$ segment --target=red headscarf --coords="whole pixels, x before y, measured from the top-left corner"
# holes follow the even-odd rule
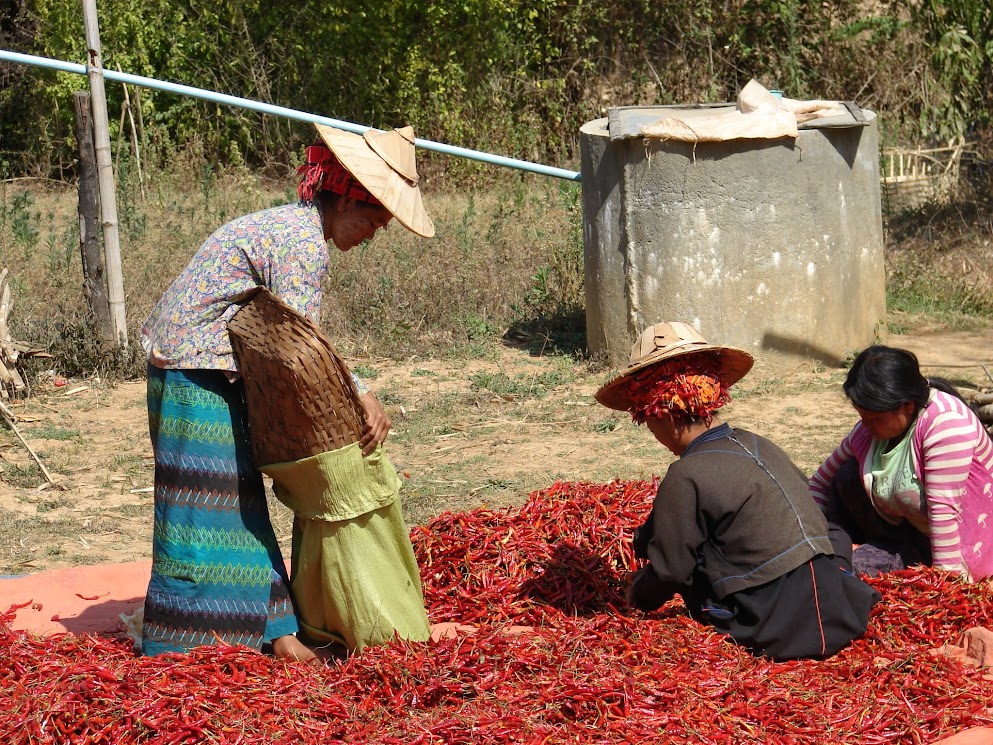
[[[727,388],[723,383],[717,362],[707,357],[682,357],[652,365],[635,374],[629,384],[629,393],[632,404],[629,408],[633,421],[638,424],[644,423],[647,418],[656,418],[678,412],[703,419],[709,424],[713,417],[713,412],[730,402],[730,396]]]
[[[330,191],[339,195],[376,205],[380,203],[340,162],[323,142],[319,142],[306,148],[306,163],[297,169],[297,174],[302,177],[298,189],[299,199],[305,203],[313,203],[319,191]]]

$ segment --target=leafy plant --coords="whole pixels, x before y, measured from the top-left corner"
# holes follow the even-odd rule
[[[609,434],[619,429],[622,425],[622,423],[616,420],[610,419],[605,419],[595,423],[593,427],[593,431],[602,434]]]
[[[933,132],[947,138],[964,136],[972,129],[990,122],[990,97],[993,84],[993,7],[984,0],[924,0],[916,10],[916,17],[931,52],[931,74],[938,87],[939,95],[935,102],[933,120],[924,123],[925,133]]]
[[[308,0],[289,0],[277,6],[257,0],[178,4],[165,0],[104,0],[98,7],[104,66],[378,127],[411,123],[421,137],[494,153],[553,163],[578,163],[578,127],[614,106],[731,100],[751,77],[792,97],[857,99],[877,109],[891,136],[947,136],[987,121],[990,108],[991,10],[987,0],[886,0],[871,5],[854,0],[808,3],[797,0],[651,2],[647,0],[568,2],[561,0],[406,0],[333,6]],[[306,124],[163,92],[133,89],[128,103],[122,85],[107,85],[112,142],[130,142],[131,115],[140,126],[137,141],[146,164],[166,165],[186,150],[200,152],[207,163],[261,167],[278,176],[299,162],[314,133]],[[64,72],[33,74],[14,64],[0,96],[0,150],[14,171],[64,177],[75,169],[72,92],[86,86],[79,75]],[[34,0],[11,8],[4,47],[81,63],[83,26],[78,3],[67,0]],[[441,174],[458,183],[489,183],[493,169],[476,161],[423,152],[422,170],[429,180]]]
[[[532,376],[521,375],[512,378],[501,372],[478,372],[469,377],[474,387],[492,392],[497,395],[518,398],[543,398],[550,389],[571,381],[572,377],[556,370],[551,370]]]
[[[14,487],[26,488],[39,486],[43,478],[41,471],[33,464],[24,465],[16,464],[5,464],[2,472],[0,472],[0,480],[8,483]]]
[[[78,429],[71,429],[49,425],[34,428],[31,432],[32,436],[39,439],[58,440],[74,440],[80,438],[80,433]]]
[[[31,209],[34,203],[34,199],[31,193],[26,190],[16,191],[8,202],[5,191],[0,193],[0,231],[7,233],[12,237],[14,244],[20,246],[26,258],[30,258],[39,236],[39,231],[35,225],[39,217],[38,213],[32,214]]]
[[[361,364],[352,365],[352,371],[360,378],[366,380],[373,380],[379,376],[379,372],[377,369]]]

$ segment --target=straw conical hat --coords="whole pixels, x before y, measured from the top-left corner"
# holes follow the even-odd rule
[[[423,237],[432,237],[435,232],[433,224],[424,207],[418,185],[415,163],[413,129],[409,127],[389,132],[374,132],[361,136],[320,124],[314,124],[321,138],[345,168],[406,228]]]
[[[389,132],[382,132],[371,129],[364,132],[363,137],[371,148],[386,161],[388,165],[409,181],[416,185],[419,179],[416,169],[414,145],[414,130],[410,125],[401,129],[395,129]]]
[[[623,372],[600,388],[594,396],[598,402],[612,409],[628,410],[632,404],[629,392],[629,384],[633,375],[651,365],[682,356],[705,353],[717,362],[724,386],[729,386],[739,381],[753,366],[753,357],[746,351],[733,347],[708,343],[700,333],[690,325],[680,322],[658,323],[645,330],[633,347],[629,365]]]

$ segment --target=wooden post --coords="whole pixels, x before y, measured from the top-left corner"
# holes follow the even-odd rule
[[[104,261],[98,235],[99,208],[96,159],[92,135],[90,99],[89,93],[78,91],[73,94],[76,122],[75,131],[79,149],[79,194],[78,205],[80,232],[80,244],[83,273],[83,290],[101,338],[108,342],[117,343],[107,295]]]
[[[111,150],[97,16],[96,0],[82,0],[88,52],[87,71],[89,77],[95,140],[95,148],[103,229],[109,303],[113,333],[118,345],[126,348],[128,343],[122,267],[120,253],[116,199]]]

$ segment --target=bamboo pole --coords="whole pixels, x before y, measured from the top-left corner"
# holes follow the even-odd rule
[[[113,175],[114,173],[115,183],[119,178],[119,170],[121,151],[123,145],[124,131],[124,126],[126,115],[126,109],[122,106],[115,152],[114,164]]]
[[[90,83],[97,165],[104,239],[104,248],[109,301],[114,337],[119,346],[126,348],[128,344],[126,314],[118,229],[118,221],[111,149],[97,15],[96,0],[82,0],[88,52],[87,71]]]
[[[5,420],[19,440],[38,465],[47,482],[54,486],[58,484],[52,477],[50,473],[40,458],[30,446],[15,424],[16,416],[13,411],[0,401],[0,412]]]
[[[127,84],[122,84],[124,96],[124,106],[122,111],[127,113],[130,125],[130,130],[136,169],[138,177],[142,200],[145,199],[144,181],[141,163],[141,149],[139,145],[138,133]]]
[[[107,69],[103,76],[109,80],[192,97],[225,105],[235,106],[262,113],[310,123],[319,123],[349,132],[363,135],[370,127],[275,105],[259,102],[189,86]],[[415,146],[432,151],[500,166],[576,182],[581,182],[582,173],[560,168],[416,138],[414,142]],[[0,49],[0,60],[31,65],[77,74],[86,74],[87,70],[83,65]]]

